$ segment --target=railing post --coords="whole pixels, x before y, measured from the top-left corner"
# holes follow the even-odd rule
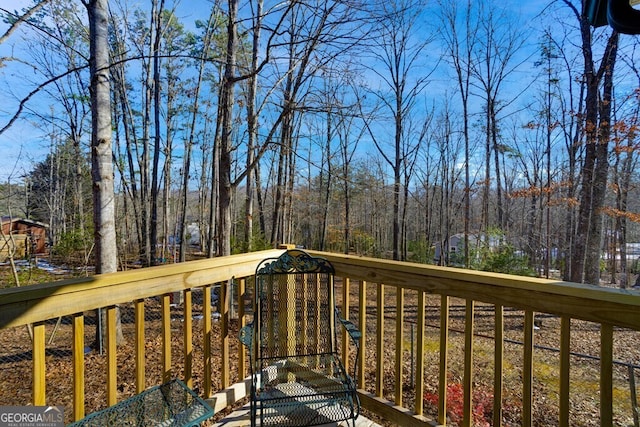
[[[360,357],[358,363],[358,373],[357,384],[359,388],[364,389],[365,387],[365,370],[366,348],[366,318],[367,300],[366,281],[360,279],[359,286],[359,328],[361,332],[360,347]]]
[[[385,309],[384,302],[384,285],[378,282],[377,297],[377,312],[376,335],[376,380],[375,392],[377,397],[383,397],[384,379],[384,319],[384,313]]]
[[[230,288],[228,282],[220,282],[220,292],[219,296],[220,300],[221,314],[220,320],[221,324],[221,384],[222,389],[229,387],[229,317],[229,310],[230,300],[229,296]]]
[[[116,306],[111,306],[106,308],[106,325],[107,329],[106,338],[107,366],[107,405],[111,406],[117,403],[117,350],[116,335],[117,329],[116,320],[117,310]]]
[[[404,288],[396,287],[396,326],[395,330],[396,334],[395,368],[395,404],[402,407],[403,397],[402,391],[403,389],[403,373],[404,327]]]
[[[630,364],[628,367],[628,371],[630,391],[631,404],[633,421],[634,421],[634,427],[640,427],[640,417],[637,398],[636,384],[635,375],[635,368]]]
[[[465,324],[465,329],[464,366],[463,389],[463,399],[464,405],[462,426],[469,427],[473,425],[473,407],[472,403],[473,385],[473,362],[474,340],[474,317],[475,301],[470,299],[466,299]]]
[[[613,426],[613,325],[601,323],[600,362],[600,414],[601,418],[600,422],[601,426]]]
[[[193,387],[193,341],[192,323],[193,319],[192,314],[192,293],[191,289],[186,289],[183,291],[184,309],[183,315],[184,317],[183,327],[184,326],[183,334],[184,340],[183,346],[184,352],[184,381],[189,388]]]
[[[350,298],[349,294],[350,288],[350,279],[346,277],[342,279],[343,286],[342,287],[342,315],[344,319],[349,319],[349,314]],[[345,370],[348,372],[349,370],[349,351],[348,353],[349,345],[348,336],[347,332],[345,328],[341,328],[342,350],[342,358],[344,365]]]
[[[522,427],[531,427],[533,422],[532,416],[533,390],[533,341],[534,313],[530,310],[526,310],[524,316],[524,346],[523,369],[523,412]]]
[[[570,386],[570,359],[571,355],[570,351],[571,333],[571,318],[564,316],[561,319],[561,331],[560,354],[560,378],[559,427],[569,427],[570,402],[569,398]]]
[[[203,340],[204,386],[204,395],[206,399],[212,396],[212,369],[211,350],[212,328],[211,315],[212,317],[211,300],[211,285],[207,285],[203,287]]]
[[[136,342],[135,347],[136,369],[136,393],[141,393],[146,389],[145,366],[145,308],[143,299],[139,299],[135,301],[135,309],[134,313],[135,317],[135,338]]]
[[[493,427],[500,427],[502,424],[502,405],[503,383],[504,340],[504,308],[500,305],[495,305],[494,308],[494,383],[493,420]]]
[[[424,343],[425,321],[425,293],[422,291],[418,291],[418,302],[416,324],[417,328],[416,353],[415,389],[415,412],[418,416],[423,414],[424,390]]]
[[[33,360],[33,404],[39,406],[45,405],[46,397],[46,377],[45,354],[45,326],[44,322],[40,322],[33,325],[32,362]]]
[[[172,363],[171,346],[171,327],[170,304],[170,294],[165,294],[161,296],[162,324],[162,382],[168,382],[171,378],[171,367]]]
[[[441,298],[440,323],[440,336],[439,355],[440,359],[439,364],[439,371],[438,416],[438,423],[444,425],[446,421],[448,381],[448,340],[449,318],[449,297],[446,295],[442,295]]]
[[[247,323],[245,312],[246,283],[246,279],[243,278],[239,280],[238,287],[238,307],[239,329],[242,329]],[[238,345],[238,371],[239,381],[245,378],[247,374],[246,361],[246,347],[243,345]]]
[[[84,397],[84,376],[85,372],[84,365],[84,317],[82,313],[78,313],[73,316],[72,330],[73,338],[72,354],[73,360],[73,417],[74,421],[81,420],[84,416],[84,406],[85,402]]]

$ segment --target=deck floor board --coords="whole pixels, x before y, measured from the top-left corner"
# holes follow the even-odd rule
[[[249,404],[247,403],[246,405],[234,411],[219,422],[212,425],[214,427],[236,427],[249,426],[250,424]],[[381,427],[381,426],[370,420],[360,415],[356,420],[356,427]],[[324,424],[319,427],[345,427],[352,426],[351,422],[347,421],[342,421],[344,422]]]

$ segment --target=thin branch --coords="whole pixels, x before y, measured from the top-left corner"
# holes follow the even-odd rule
[[[48,3],[51,0],[43,0],[26,11],[24,15],[18,16],[14,13],[7,10],[3,8],[0,8],[0,11],[17,19],[10,25],[8,30],[0,37],[0,44],[5,42],[17,28],[21,24],[26,21]]]

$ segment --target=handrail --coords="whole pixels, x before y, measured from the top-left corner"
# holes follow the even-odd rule
[[[583,320],[640,330],[640,293],[636,291],[604,287],[553,280],[428,265],[338,254],[320,253],[333,264],[336,270],[336,275],[361,280],[436,294],[469,299],[532,311],[541,312]]]
[[[226,281],[234,277],[244,277],[252,275],[258,262],[266,257],[278,255],[281,251],[272,250],[222,257],[105,274],[84,278],[72,279],[18,288],[0,289],[0,329],[28,324],[81,312],[206,285]]]
[[[533,425],[535,337],[533,313],[546,313],[561,318],[559,345],[559,426],[570,426],[570,397],[573,386],[569,374],[571,359],[571,319],[579,319],[600,324],[599,358],[600,362],[600,425],[610,425],[613,418],[614,333],[621,327],[640,332],[640,292],[564,282],[313,251],[308,252],[326,258],[334,265],[343,302],[342,313],[352,316],[362,332],[362,354],[357,371],[362,405],[385,419],[403,425],[434,425],[446,423],[449,377],[454,361],[450,352],[453,329],[450,324],[452,300],[460,298],[464,309],[464,354],[459,381],[464,395],[462,425],[473,425],[474,365],[474,346],[479,338],[474,330],[476,303],[490,304],[494,309],[493,330],[494,341],[493,426],[502,424],[505,351],[506,336],[504,319],[506,307],[522,310],[522,426]],[[135,310],[135,380],[137,393],[145,389],[145,298],[159,297],[163,315],[160,365],[165,376],[171,374],[171,361],[169,293],[181,292],[185,301],[182,312],[184,379],[190,385],[193,378],[195,344],[200,340],[191,330],[192,290],[203,289],[202,347],[204,362],[198,376],[204,383],[200,393],[209,398],[215,390],[212,381],[213,341],[220,340],[220,385],[225,389],[231,381],[230,366],[238,366],[237,379],[241,382],[246,372],[246,354],[240,345],[237,353],[231,352],[230,345],[235,338],[230,330],[229,308],[232,301],[226,297],[225,284],[232,279],[238,283],[238,325],[246,323],[243,300],[246,292],[252,292],[251,283],[244,279],[252,276],[258,263],[265,258],[279,256],[281,250],[271,250],[49,283],[26,287],[0,290],[0,330],[33,324],[32,354],[32,404],[43,405],[47,400],[45,321],[71,314],[73,362],[73,420],[84,417],[84,312],[105,306],[107,324],[106,380],[107,404],[116,403],[118,390],[115,342],[115,305],[132,303]],[[426,353],[418,351],[412,389],[402,382],[410,376],[403,364],[407,356],[403,326],[410,311],[402,308],[409,297],[418,302],[415,309],[418,349],[424,346],[427,298],[434,298],[439,306],[438,369],[438,384],[425,384]],[[212,337],[210,296],[213,284],[221,284],[222,318],[220,324],[220,336]],[[437,390],[438,400],[436,420],[423,416],[425,388]],[[394,309],[394,316],[385,318],[385,308]],[[341,350],[348,355],[344,339]]]

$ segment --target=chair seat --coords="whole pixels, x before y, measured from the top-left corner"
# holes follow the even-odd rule
[[[355,386],[340,367],[338,360],[332,355],[324,355],[320,357],[316,356],[300,357],[276,361],[262,370],[260,377],[262,386],[256,392],[257,411],[261,414],[262,425],[292,426],[325,424],[340,421],[352,416],[354,410]],[[322,363],[316,363],[319,359]]]
[[[260,373],[257,394],[262,394],[272,390],[276,390],[289,396],[302,396],[341,392],[345,391],[354,392],[355,387],[343,368],[337,356],[332,354],[320,354],[315,355],[290,357],[285,359],[263,360],[265,366]]]

